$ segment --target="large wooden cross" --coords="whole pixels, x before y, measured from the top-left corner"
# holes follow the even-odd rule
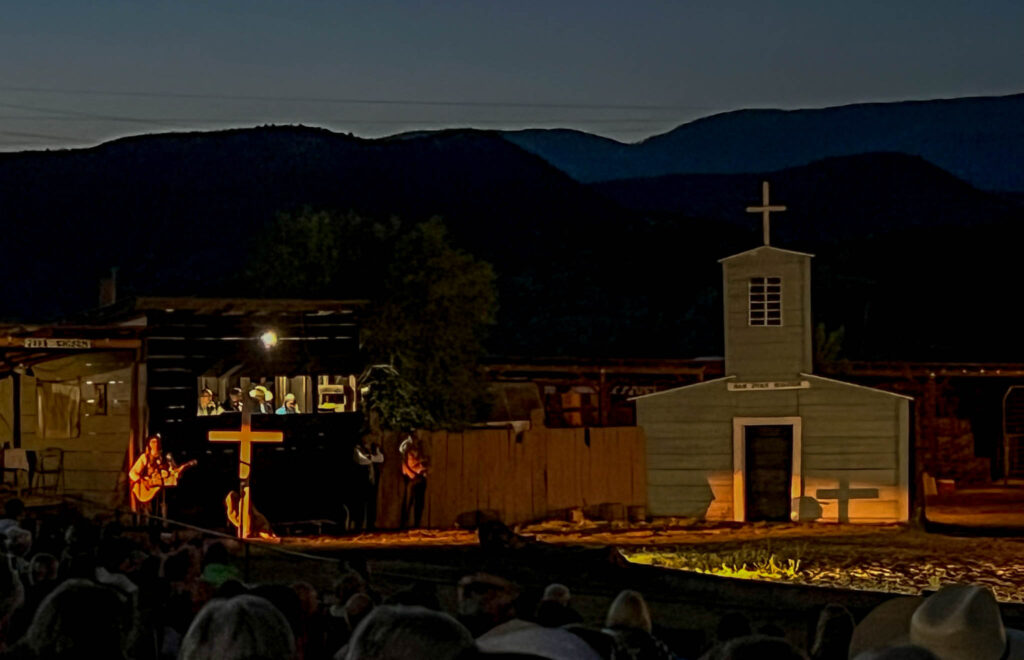
[[[769,183],[766,181],[762,181],[762,206],[748,206],[745,211],[752,213],[761,213],[763,220],[763,235],[764,245],[770,245],[770,213],[774,211],[779,212],[788,210],[785,205],[771,205],[769,201]]]
[[[835,489],[818,489],[815,494],[816,499],[834,499],[838,500],[838,522],[849,522],[849,503],[851,499],[877,499],[880,491],[876,488],[849,488],[849,477],[844,476],[839,478],[839,488]]]
[[[240,538],[248,538],[250,529],[250,494],[249,479],[251,471],[252,443],[283,443],[283,433],[279,431],[251,431],[251,411],[246,406],[242,413],[241,431],[209,431],[208,436],[209,442],[239,442],[239,471],[241,504],[240,505],[238,533]]]

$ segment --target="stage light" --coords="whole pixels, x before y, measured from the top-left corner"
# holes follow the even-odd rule
[[[278,335],[272,330],[268,330],[260,335],[259,339],[263,346],[267,349],[273,348],[278,342]]]

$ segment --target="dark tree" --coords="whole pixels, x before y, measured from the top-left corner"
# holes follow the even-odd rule
[[[247,281],[260,283],[260,293],[267,297],[324,298],[367,298],[371,302],[362,326],[363,348],[370,363],[385,367],[367,370],[361,385],[368,386],[367,403],[382,428],[460,428],[475,420],[486,407],[486,384],[477,363],[484,353],[483,340],[495,320],[497,307],[496,278],[490,265],[451,245],[444,222],[437,217],[404,231],[398,219],[379,222],[356,215],[307,210],[294,214],[282,214],[266,234],[257,237]]]
[[[366,218],[352,212],[340,213],[306,208],[299,212],[279,214],[267,231],[252,237],[252,261],[245,275],[247,287],[254,286],[266,297],[339,299],[344,298],[374,298],[381,294],[383,277],[387,271],[401,225],[397,218],[381,221]]]
[[[443,222],[438,217],[415,227],[397,241],[394,256],[384,281],[384,293],[374,304],[365,325],[364,346],[372,359],[392,365],[412,390],[419,408],[424,412],[424,425],[432,424],[445,428],[460,428],[476,418],[486,404],[486,384],[477,363],[484,353],[483,341],[488,330],[495,322],[497,303],[494,272],[490,265],[451,245]]]

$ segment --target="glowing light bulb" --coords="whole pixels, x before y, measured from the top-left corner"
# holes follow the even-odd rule
[[[261,334],[259,339],[265,348],[269,349],[275,346],[278,341],[278,337],[276,333],[272,330],[268,330]]]

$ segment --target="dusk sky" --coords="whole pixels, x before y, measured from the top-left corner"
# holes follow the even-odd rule
[[[862,102],[1024,93],[1024,3],[1019,0],[879,2],[817,0],[702,2],[573,0],[559,2],[462,0],[445,2],[293,2],[254,0],[163,3],[65,0],[6,2],[0,23],[0,151],[94,145],[116,137],[142,133],[301,123],[373,138],[416,129],[558,127],[575,128],[632,143],[700,117],[741,108],[806,108]]]

